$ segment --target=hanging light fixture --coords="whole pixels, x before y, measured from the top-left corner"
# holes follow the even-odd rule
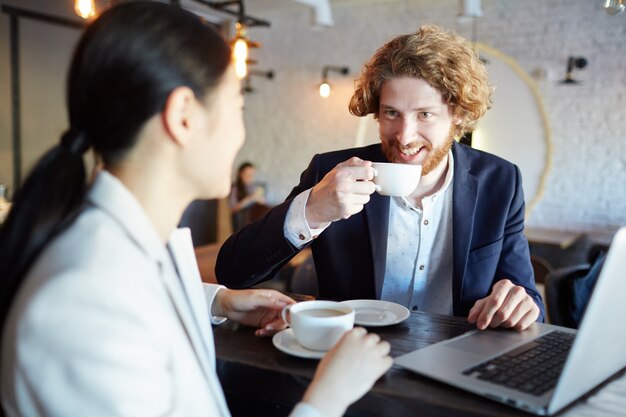
[[[262,43],[252,41],[248,38],[247,31],[248,27],[255,26],[270,26],[269,22],[251,16],[245,15],[245,7],[244,0],[226,0],[220,1],[194,0],[197,2],[224,13],[230,14],[237,17],[237,21],[235,25],[235,37],[231,40],[232,50],[232,57],[235,67],[236,73],[239,79],[244,79],[248,72],[247,66],[255,62],[249,59],[249,48],[260,48]],[[233,6],[236,10],[232,10]]]
[[[75,0],[74,8],[77,15],[84,19],[88,19],[96,15],[95,0]]]
[[[468,21],[478,17],[482,17],[483,13],[481,7],[481,0],[460,0],[460,10],[458,16],[459,21]]]
[[[626,7],[624,0],[605,0],[604,7],[607,13],[612,16],[622,13]]]
[[[232,55],[236,73],[239,79],[244,79],[248,73],[248,65],[252,64],[256,64],[256,61],[249,59],[249,48],[259,48],[263,45],[259,42],[250,40],[247,36],[247,26],[240,21],[235,24],[236,32],[235,38],[232,40],[233,50]]]
[[[339,72],[343,75],[347,75],[349,71],[349,67],[329,66],[324,66],[322,73],[322,81],[319,87],[319,92],[321,97],[326,98],[330,95],[331,90],[331,86],[328,82],[328,72],[331,71]]]
[[[324,81],[320,84],[319,89],[320,95],[322,98],[326,98],[329,97],[331,89],[330,84],[326,81]]]
[[[581,81],[573,80],[572,75],[573,71],[577,69],[583,69],[587,66],[588,62],[586,58],[582,57],[578,57],[570,56],[568,60],[565,78],[559,83],[564,84],[577,84]]]
[[[235,28],[236,26],[236,35],[234,40],[233,51],[233,58],[235,66],[236,73],[238,78],[241,79],[245,78],[247,73],[248,47],[248,43],[246,35],[246,30],[245,26],[241,22],[237,22]]]

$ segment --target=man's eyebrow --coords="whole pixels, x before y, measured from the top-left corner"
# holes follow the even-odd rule
[[[439,105],[433,104],[435,105],[425,105],[420,107],[416,107],[411,109],[413,111],[427,111],[438,110],[442,107]],[[388,104],[382,103],[381,102],[381,107],[385,109],[389,109],[396,110],[398,109],[393,106]]]

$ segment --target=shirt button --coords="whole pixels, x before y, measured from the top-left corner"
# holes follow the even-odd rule
[[[420,265],[419,268],[419,270],[424,270],[425,266],[424,265]]]
[[[415,311],[419,310],[418,309],[418,307],[414,305],[413,307],[412,305],[412,310]]]
[[[429,223],[429,221],[428,220],[424,220],[424,225],[428,225]]]
[[[302,234],[300,234],[299,237],[300,240],[305,240],[305,236]]]

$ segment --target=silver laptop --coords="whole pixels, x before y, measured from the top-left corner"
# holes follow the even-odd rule
[[[578,331],[558,326],[536,323],[523,332],[508,330],[471,331],[455,338],[446,340],[398,357],[393,361],[398,365],[418,373],[463,389],[539,415],[551,415],[582,396],[626,366],[626,333],[623,329],[623,321],[626,317],[626,227],[619,229],[614,238]]]

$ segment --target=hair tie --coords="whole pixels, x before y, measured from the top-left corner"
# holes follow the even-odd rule
[[[72,128],[64,133],[61,140],[61,145],[71,153],[81,155],[85,153],[91,146],[91,142],[89,139],[87,134],[82,130]]]

